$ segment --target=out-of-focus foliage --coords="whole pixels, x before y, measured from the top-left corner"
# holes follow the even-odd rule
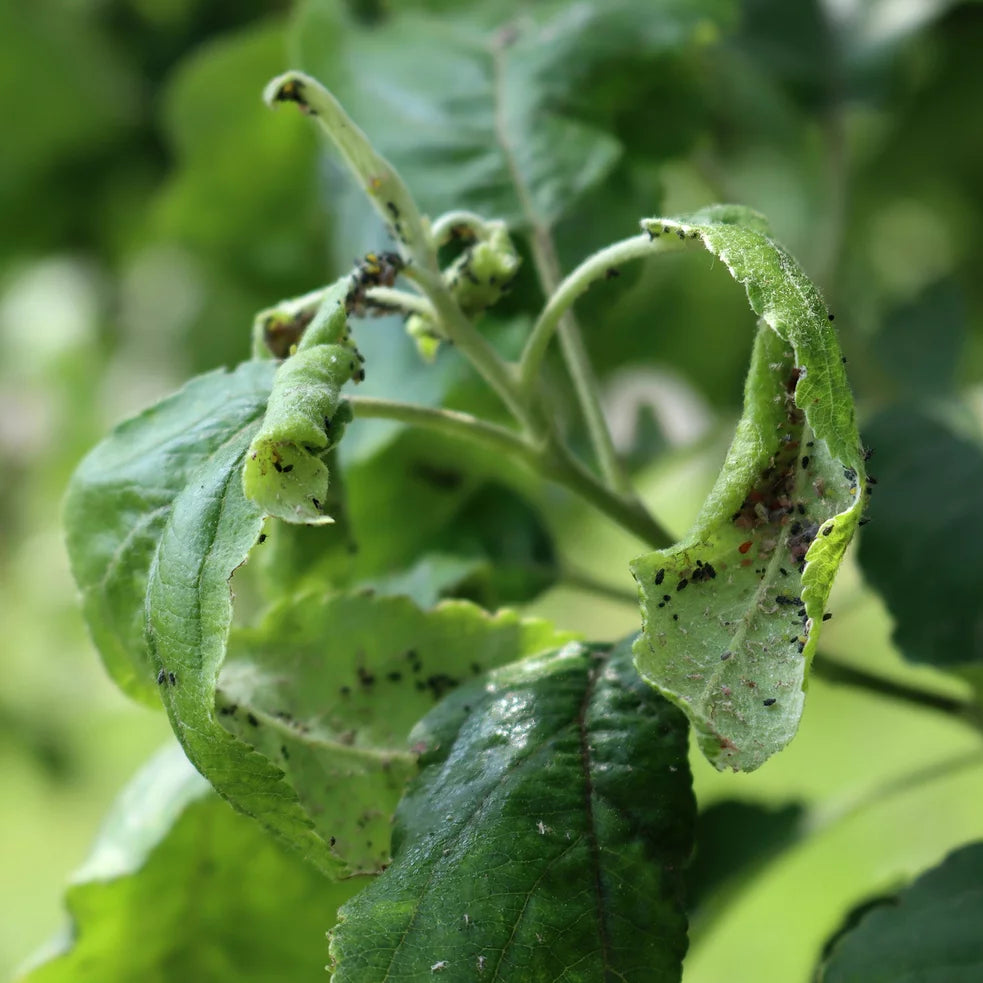
[[[413,108],[411,86],[482,81],[485,62],[460,55],[464,40],[526,6],[517,2],[174,0],[45,1],[0,4],[0,104],[6,128],[0,167],[0,576],[5,656],[0,703],[5,786],[0,835],[19,844],[0,930],[0,973],[8,969],[49,931],[63,870],[75,862],[112,789],[158,739],[163,723],[121,705],[110,692],[82,629],[58,533],[59,503],[69,472],[109,426],[199,371],[242,358],[255,310],[330,281],[364,250],[387,245],[337,165],[302,120],[266,111],[259,96],[266,79],[289,67],[306,68],[334,86],[399,167],[433,149],[397,125]],[[607,149],[555,226],[561,261],[567,269],[588,250],[634,230],[639,215],[683,212],[717,200],[737,200],[764,212],[832,306],[864,424],[886,410],[872,426],[875,522],[883,528],[924,483],[919,505],[929,516],[914,538],[872,525],[860,555],[897,622],[897,646],[938,665],[968,661],[945,625],[976,623],[979,601],[967,589],[976,561],[957,552],[979,537],[971,486],[952,497],[924,453],[954,449],[963,475],[978,456],[983,374],[983,129],[975,124],[982,93],[983,5],[949,0],[788,3],[776,0],[699,2],[615,4],[636,19],[630,50],[571,66],[548,47],[542,57],[556,80],[548,109]],[[427,493],[426,528],[404,527],[387,554],[337,561],[339,583],[402,570],[402,588],[427,601],[464,578],[475,598],[489,604],[527,599],[555,578],[561,561],[611,555],[611,571],[639,550],[607,535],[529,480],[373,423],[350,435],[353,529]],[[701,256],[662,258],[598,286],[577,306],[592,354],[610,392],[627,453],[678,444],[699,431],[694,406],[710,408],[703,427],[732,419],[739,404],[753,325],[741,291]],[[979,798],[978,773],[931,815],[883,804],[876,864],[861,823],[828,835],[838,852],[828,897],[857,902],[957,843]],[[751,889],[745,906],[729,880],[721,939],[739,937],[747,954],[761,932],[770,961],[740,964],[777,979],[801,978],[816,956],[794,945],[833,929],[840,915],[817,901],[780,940],[754,920],[773,886],[829,873],[821,842]],[[364,325],[359,345],[377,369],[363,390],[488,411],[488,403],[449,349],[425,372],[396,324],[382,320]],[[813,801],[896,772],[900,722],[871,712],[849,731],[855,744],[812,759],[794,794]],[[903,674],[880,608],[834,592],[829,645]],[[641,483],[681,526],[692,517],[693,478],[720,463],[671,455]],[[631,609],[600,610],[571,594],[547,597],[551,617],[612,637],[632,628]],[[510,303],[482,327],[501,348],[515,351],[524,324],[510,317],[537,289],[527,260]],[[917,721],[904,727],[906,760],[921,751],[926,766],[962,745],[958,734]],[[837,707],[865,712],[830,693],[806,722],[801,748],[841,746]],[[714,966],[710,940],[694,939],[693,980],[718,979],[721,964],[741,978],[733,948]],[[654,43],[658,20],[689,25],[686,44],[668,53]],[[488,514],[521,516],[515,541],[488,535]],[[429,182],[427,207],[461,206],[456,187]],[[394,462],[403,470],[402,491],[388,495],[374,476]],[[907,630],[917,581],[903,575],[933,579],[918,599],[921,635]],[[789,800],[776,774],[756,787],[767,804]],[[401,43],[397,21],[439,18]],[[581,5],[536,4],[543,23]],[[741,826],[728,820],[710,832],[725,847]],[[865,775],[843,769],[847,757],[863,759]],[[422,50],[429,72],[405,70]],[[452,63],[436,39],[454,36]],[[923,557],[943,568],[919,572]]]

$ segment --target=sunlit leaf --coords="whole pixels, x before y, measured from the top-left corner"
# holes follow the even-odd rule
[[[272,382],[273,362],[246,362],[233,373],[218,371],[193,380],[183,390],[118,428],[89,454],[74,476],[65,507],[69,550],[76,579],[82,589],[86,616],[109,671],[124,689],[148,701],[156,688],[188,757],[220,792],[327,871],[339,867],[314,831],[280,769],[225,730],[215,716],[215,682],[224,657],[233,606],[229,581],[261,534],[264,516],[243,494],[241,473],[247,449],[260,424]]]
[[[268,983],[282,979],[314,981],[323,977],[325,926],[332,924],[336,908],[358,888],[358,881],[330,883],[292,854],[282,851],[258,825],[233,811],[194,770],[178,747],[158,754],[124,790],[106,821],[91,855],[66,894],[73,927],[37,967],[21,978],[27,983],[104,983],[109,980],[140,980],[146,983],[227,978]]]
[[[232,435],[257,427],[263,415],[275,368],[272,362],[245,363],[232,373],[219,370],[190,381],[183,389],[118,427],[83,459],[69,485],[64,512],[71,569],[81,590],[85,617],[109,673],[124,691],[150,705],[159,706],[156,668],[146,651],[144,607],[149,571],[178,496]]]
[[[745,392],[745,410],[720,476],[689,533],[679,545],[639,557],[631,566],[641,592],[645,631],[634,649],[641,674],[691,716],[703,752],[719,769],[753,770],[788,743],[795,734],[803,707],[805,682],[833,577],[861,516],[865,479],[853,405],[834,331],[820,296],[792,258],[769,237],[763,217],[744,209],[721,206],[684,219],[653,219],[642,224],[654,236],[676,236],[713,253],[747,290],[749,301],[760,321]]]
[[[410,730],[440,697],[488,669],[555,646],[570,638],[542,621],[525,621],[509,611],[490,616],[467,602],[445,602],[432,611],[422,611],[405,597],[378,597],[363,593],[346,596],[305,595],[278,605],[257,628],[235,631],[218,684],[219,717],[227,728],[279,766],[332,853],[356,872],[377,872],[388,862],[392,815],[407,780],[416,773],[416,755],[411,751]]]

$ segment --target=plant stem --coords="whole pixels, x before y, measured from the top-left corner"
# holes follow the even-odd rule
[[[519,366],[519,387],[524,394],[529,394],[534,386],[547,348],[563,317],[577,299],[595,282],[608,276],[610,270],[624,263],[660,252],[680,249],[684,245],[673,237],[652,238],[646,232],[615,243],[590,256],[565,278],[555,290],[540,315],[527,341]]]
[[[854,667],[824,653],[818,653],[812,667],[815,675],[831,683],[852,686],[882,696],[925,709],[932,709],[961,720],[979,730],[983,730],[983,709],[973,702],[925,690],[906,684]]]
[[[426,407],[392,400],[353,396],[348,398],[355,417],[389,419],[433,430],[454,438],[470,441],[515,458],[543,477],[569,489],[592,504],[623,528],[633,533],[653,548],[665,547],[673,541],[669,533],[660,526],[637,500],[627,498],[609,489],[571,457],[566,449],[552,442],[545,446],[538,446],[511,430],[465,413],[445,409]]]
[[[528,432],[540,438],[544,433],[544,428],[540,420],[530,412],[526,403],[520,398],[515,380],[509,367],[463,313],[444,283],[439,273],[417,267],[407,267],[402,274],[417,284],[432,306],[432,314],[438,326],[446,336],[470,362],[496,393],[515,418]]]
[[[572,380],[598,464],[607,483],[619,493],[631,494],[630,480],[618,457],[603,414],[596,379],[577,324],[568,311],[559,321],[558,328],[563,356]],[[530,227],[530,240],[535,267],[544,295],[550,297],[560,282],[561,272],[548,222],[538,211],[517,162],[507,127],[503,103],[505,90],[504,77],[505,39],[502,35],[493,47],[494,127],[497,141],[502,150],[524,215]]]
[[[370,288],[366,292],[366,296],[369,302],[377,304],[384,308],[391,308],[398,311],[409,313],[416,313],[434,321],[434,310],[428,301],[422,296],[393,288],[379,286]]]

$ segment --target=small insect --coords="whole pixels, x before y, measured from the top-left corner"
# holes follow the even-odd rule
[[[661,585],[663,582],[665,574],[665,568],[660,568],[656,574],[654,581],[655,585]]]
[[[678,583],[676,588],[677,592],[685,589],[688,584],[688,580],[686,578],[682,578]]]
[[[776,698],[768,698],[763,700],[763,705],[766,707],[771,707],[777,702]]]
[[[827,612],[823,614],[822,619],[824,621],[829,621],[833,616],[831,612]]]
[[[447,968],[449,964],[447,960],[441,960],[431,965],[431,972],[434,973],[441,972]]]
[[[803,456],[801,460],[801,465],[803,469],[807,469],[809,466],[810,460],[809,456]]]
[[[748,540],[749,541],[742,542],[738,547],[738,551],[742,554],[746,554],[750,549],[752,545],[752,541]]]

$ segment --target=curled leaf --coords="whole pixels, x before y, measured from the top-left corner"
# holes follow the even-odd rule
[[[243,471],[243,488],[246,495],[268,514],[292,523],[323,524],[333,520],[321,510],[327,497],[329,477],[326,456],[339,440],[351,413],[342,405],[341,385],[364,375],[360,356],[351,339],[347,324],[346,298],[352,287],[347,277],[326,290],[318,310],[296,345],[296,350],[277,369],[263,424],[249,447]]]
[[[631,564],[641,595],[644,630],[635,647],[636,664],[643,677],[689,714],[704,754],[720,769],[753,770],[792,740],[802,713],[807,669],[815,650],[833,577],[862,514],[865,486],[863,455],[854,419],[854,407],[830,317],[816,289],[789,254],[770,238],[763,217],[745,209],[722,205],[685,219],[651,219],[642,223],[651,236],[674,236],[714,253],[744,287],[760,322],[745,391],[745,409],[722,471],[689,534],[677,546],[643,555]]]
[[[301,72],[293,71],[273,79],[264,91],[264,100],[271,106],[280,102],[295,102],[305,114],[315,117],[335,145],[396,239],[419,261],[432,255],[423,219],[402,179],[392,166],[376,152],[363,132],[345,112],[335,97],[317,81]]]

